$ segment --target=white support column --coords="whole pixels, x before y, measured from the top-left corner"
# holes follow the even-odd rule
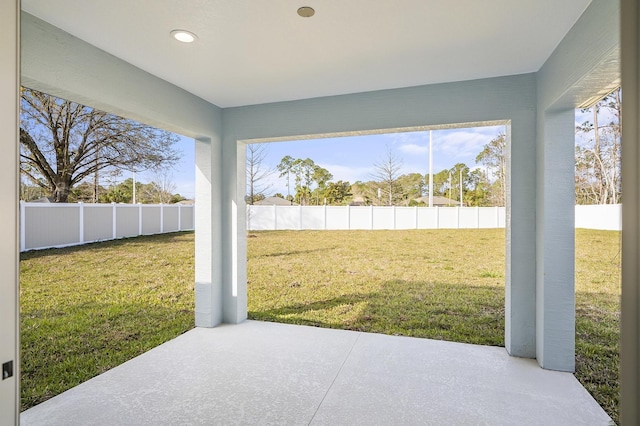
[[[536,261],[536,356],[539,364],[546,369],[566,371],[575,371],[575,291],[574,287],[575,255],[575,185],[574,181],[575,131],[575,112],[572,108],[556,111],[548,111],[544,113],[542,127],[543,133],[539,139],[537,159],[538,166],[537,173]]]
[[[640,122],[638,118],[640,111],[640,10],[637,0],[623,0],[621,4],[622,9],[621,18],[622,82],[624,101],[624,123],[622,139],[622,197],[624,201],[622,205],[623,212],[622,239],[622,275],[620,377],[621,385],[620,424],[625,425],[637,425],[640,421],[640,299],[640,224]]]
[[[143,221],[142,204],[138,204],[137,206],[138,214],[138,235],[142,235],[143,233]]]
[[[19,204],[18,154],[19,136],[19,86],[20,82],[19,1],[8,0],[0,2],[0,142],[3,154],[0,158],[0,191],[3,195],[3,201],[0,205],[0,215],[4,227],[0,244],[0,365],[2,369],[0,373],[0,424],[12,425],[19,423],[19,376],[19,298],[18,294],[19,266]],[[9,365],[13,371],[9,375]]]
[[[182,218],[182,206],[181,204],[177,204],[178,212],[178,231],[182,231],[182,226],[181,222]]]
[[[222,160],[220,167],[222,174],[222,179],[218,187],[222,189],[220,202],[221,208],[221,246],[222,272],[221,281],[223,322],[234,324],[244,321],[247,317],[247,291],[246,264],[247,254],[246,231],[246,204],[244,198],[246,191],[246,144],[237,141],[235,137],[230,136],[224,140],[222,147]]]
[[[535,253],[536,187],[536,164],[535,123],[531,120],[512,120],[511,126],[506,126],[507,152],[506,212],[505,299],[505,347],[510,355],[525,358],[535,358],[536,341],[535,326],[536,311],[535,298],[536,280]]]
[[[195,139],[195,160],[196,164],[195,183],[196,202],[194,207],[195,211],[195,324],[199,327],[213,327],[222,322],[222,303],[220,221],[220,194],[222,179],[221,171],[222,155],[219,141],[213,141],[209,138]]]
[[[160,207],[160,233],[164,233],[164,206],[161,202]]]

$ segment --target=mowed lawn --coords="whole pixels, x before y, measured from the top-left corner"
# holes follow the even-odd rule
[[[273,231],[248,233],[248,316],[253,319],[504,346],[504,230],[480,230],[332,231]],[[181,233],[116,241],[75,248],[24,253],[21,264],[22,362],[23,408],[27,408],[112,367],[193,327],[193,233]],[[619,232],[576,230],[577,377],[616,421],[618,417],[618,357],[620,274]]]

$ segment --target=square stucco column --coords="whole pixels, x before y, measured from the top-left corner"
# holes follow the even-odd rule
[[[505,347],[510,355],[525,358],[535,358],[535,219],[536,215],[535,206],[536,187],[535,182],[536,167],[535,154],[535,120],[530,117],[522,119],[514,119],[507,128],[507,172],[506,241],[505,318]]]
[[[538,143],[538,156],[536,239],[536,356],[540,365],[546,369],[573,372],[575,367],[575,291],[574,287],[575,255],[575,187],[574,179],[575,147],[575,112],[572,108],[557,111],[549,110],[543,114],[541,126],[542,133]]]
[[[640,423],[640,250],[640,122],[638,118],[640,114],[640,6],[637,0],[623,0],[621,10],[622,84],[624,101],[622,139],[622,195],[623,199],[622,264],[621,336],[620,365],[621,394],[620,415],[621,425],[635,425]]]
[[[225,138],[223,146],[222,179],[222,280],[222,290],[223,322],[234,324],[242,322],[247,318],[246,255],[246,210],[244,198],[245,193],[246,145],[230,136]]]
[[[208,139],[195,139],[195,159],[196,165],[195,184],[196,188],[195,219],[195,324],[199,327],[214,327],[222,322],[222,311],[221,236],[221,196],[220,198],[222,180],[221,171],[221,149],[219,141]]]
[[[237,141],[235,137],[225,137],[222,149],[222,260],[222,300],[223,322],[231,324],[237,324],[247,319],[247,247],[246,224],[246,209],[244,198],[246,191],[246,144]]]

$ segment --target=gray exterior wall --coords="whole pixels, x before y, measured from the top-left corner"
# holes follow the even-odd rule
[[[0,424],[18,424],[20,401],[19,384],[20,380],[19,337],[18,329],[19,319],[19,256],[18,190],[19,186],[18,171],[19,157],[18,151],[19,101],[20,55],[19,1],[8,0],[0,3],[0,142],[2,146],[2,156],[0,156],[0,191],[4,198],[0,206],[0,216],[5,225],[0,242],[0,343],[0,365],[11,362],[13,366],[13,376],[0,381]]]

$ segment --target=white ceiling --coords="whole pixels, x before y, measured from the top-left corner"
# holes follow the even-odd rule
[[[537,71],[589,4],[589,0],[210,0],[21,0],[24,10],[126,61],[221,107],[246,105],[524,73]],[[168,35],[172,29],[186,29],[198,34],[198,42],[188,45],[178,43]],[[312,6],[317,12],[312,18],[300,18],[295,11],[301,6]]]

